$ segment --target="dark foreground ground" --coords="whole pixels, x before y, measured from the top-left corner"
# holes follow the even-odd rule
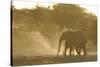
[[[97,56],[95,55],[90,55],[86,56],[65,56],[67,57],[59,56],[48,56],[44,57],[40,56],[30,57],[23,56],[25,57],[18,57],[14,59],[12,60],[14,61],[11,61],[13,65],[13,66],[17,66],[28,65],[34,65],[47,64],[53,64],[64,63],[68,63],[79,62],[83,62],[96,61],[97,60]]]

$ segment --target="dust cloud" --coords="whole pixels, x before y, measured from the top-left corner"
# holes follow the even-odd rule
[[[56,49],[58,48],[52,48],[52,47],[49,41],[46,37],[41,34],[42,33],[38,31],[28,32],[24,32],[22,31],[20,35],[22,36],[15,38],[14,37],[13,44],[14,44],[13,47],[13,52],[14,56],[40,56],[44,55],[42,56],[47,55],[52,55],[56,54]]]

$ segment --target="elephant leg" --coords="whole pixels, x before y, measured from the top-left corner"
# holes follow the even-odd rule
[[[77,55],[79,55],[79,49],[80,48],[76,47],[75,48]]]
[[[72,47],[70,47],[69,57],[70,56],[72,55]]]
[[[66,56],[66,52],[68,48],[67,41],[65,44],[64,54],[63,52],[64,56]]]
[[[66,56],[66,52],[67,48],[65,47],[63,54],[65,56]]]
[[[84,53],[84,57],[87,53],[86,52],[86,47],[83,48]]]
[[[81,47],[79,47],[79,54],[81,57]]]
[[[77,55],[80,55],[81,51],[80,46],[78,43],[75,45],[75,49],[77,53]]]
[[[81,44],[79,42],[77,47],[78,49],[78,55],[81,56]]]

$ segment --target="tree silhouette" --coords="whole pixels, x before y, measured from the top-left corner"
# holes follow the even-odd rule
[[[94,15],[90,13],[86,13],[84,8],[80,7],[79,5],[69,4],[63,4],[59,3],[59,4],[54,5],[52,10],[48,8],[38,6],[34,9],[15,9],[17,8],[12,9],[13,13],[12,11],[13,30],[14,30],[13,32],[14,36],[24,35],[19,31],[24,31],[28,32],[37,31],[41,32],[41,34],[45,36],[51,43],[52,47],[54,44],[55,40],[58,40],[59,39],[59,35],[60,33],[65,27],[75,29],[80,29],[85,35],[88,39],[89,40],[93,41],[94,44],[96,44],[96,34],[97,30],[96,32],[97,22],[97,16]]]

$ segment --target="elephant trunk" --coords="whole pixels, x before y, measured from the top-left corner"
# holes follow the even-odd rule
[[[59,55],[61,44],[61,39],[59,42],[58,50],[57,57]]]

